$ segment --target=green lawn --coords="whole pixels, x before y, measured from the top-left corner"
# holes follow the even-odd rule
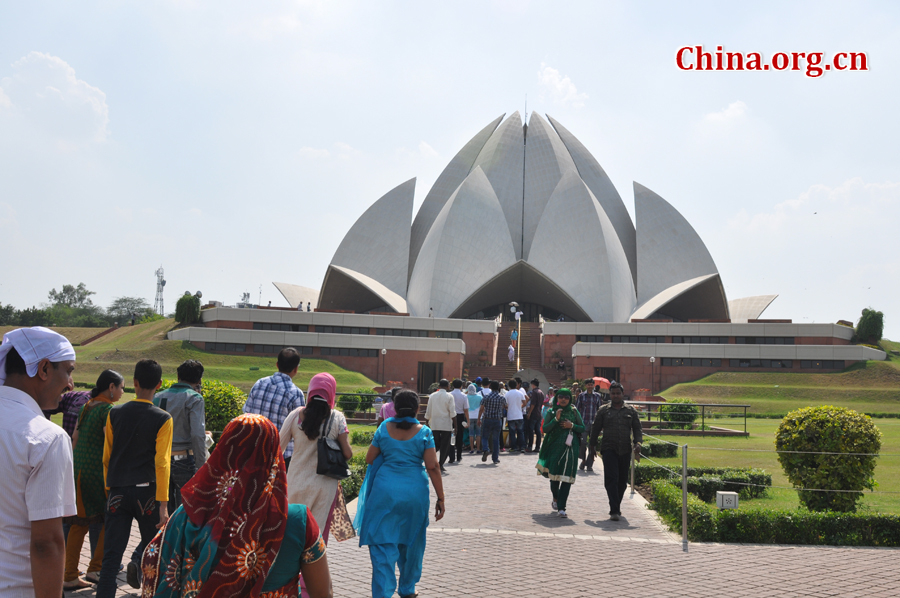
[[[775,453],[775,432],[781,420],[751,419],[748,423],[749,437],[698,437],[660,436],[659,439],[688,445],[688,465],[694,466],[737,467],[755,467],[764,469],[773,475],[773,486],[792,486],[786,478]],[[861,508],[883,513],[900,514],[900,419],[886,418],[873,420],[883,435],[881,453],[886,456],[880,457],[875,472],[877,483],[876,492],[898,492],[898,494],[886,494],[880,495],[867,493],[861,503]],[[785,509],[794,509],[800,505],[794,490],[771,489],[769,498],[741,502],[741,508],[752,508],[759,507]],[[679,451],[679,457],[670,459],[652,459],[659,463],[680,471],[681,457]],[[708,450],[714,448],[763,450],[767,452],[752,452]]]
[[[99,373],[106,369],[115,369],[126,377],[126,385],[130,387],[130,376],[134,364],[141,358],[151,358],[156,360],[164,367],[164,377],[174,379],[176,367],[186,359],[196,359],[202,362],[205,368],[205,377],[230,383],[247,392],[257,380],[275,372],[275,356],[265,357],[222,355],[200,350],[187,342],[165,340],[166,333],[174,327],[174,321],[170,319],[129,327],[123,327],[84,347],[76,347],[77,363],[73,377],[77,382],[94,383]],[[373,388],[376,383],[359,373],[344,369],[327,360],[302,358],[299,371],[293,382],[302,388],[306,388],[312,375],[322,372],[328,372],[335,376],[338,392],[352,391],[361,388]]]

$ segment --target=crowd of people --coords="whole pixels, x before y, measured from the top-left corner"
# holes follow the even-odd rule
[[[292,382],[300,367],[300,353],[289,347],[277,354],[277,372],[254,383],[241,415],[228,424],[215,445],[205,423],[202,363],[188,359],[177,368],[177,382],[162,391],[162,366],[150,358],[137,361],[132,375],[135,399],[120,404],[126,377],[112,370],[103,371],[90,391],[74,391],[75,352],[68,340],[47,328],[33,327],[7,332],[0,347],[0,442],[6,451],[0,467],[6,491],[0,498],[0,596],[58,598],[61,592],[96,585],[98,598],[114,598],[119,571],[124,568],[127,582],[146,598],[194,597],[200,592],[222,596],[284,596],[323,597],[332,595],[326,548],[329,538],[341,541],[358,536],[360,545],[370,549],[373,597],[413,596],[421,574],[430,513],[439,521],[446,513],[443,480],[445,464],[460,463],[466,451],[498,465],[500,452],[537,453],[537,472],[550,480],[553,509],[565,518],[567,498],[579,470],[591,470],[599,439],[612,520],[618,519],[631,452],[640,449],[640,423],[634,409],[624,405],[622,387],[612,383],[608,397],[594,391],[590,380],[574,401],[570,388],[542,390],[540,380],[440,380],[438,390],[429,397],[424,416],[428,426],[419,422],[419,396],[413,391],[395,387],[378,415],[378,425],[366,457],[368,467],[351,522],[337,478],[319,473],[323,444],[348,459],[352,456],[347,420],[335,407],[337,381],[327,372],[313,376],[305,394]],[[77,569],[85,536],[89,536],[92,557],[84,575]],[[141,539],[123,565],[133,521]],[[53,413],[62,413],[62,428],[48,421]],[[438,498],[431,511],[429,482]]]

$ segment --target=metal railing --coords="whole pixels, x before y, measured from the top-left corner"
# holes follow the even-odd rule
[[[697,407],[700,411],[700,432],[706,431],[707,409],[721,408],[738,409],[742,409],[743,425],[743,433],[747,435],[747,411],[751,405],[729,404],[691,403],[676,403],[628,400],[624,403],[637,407],[644,406],[650,407],[645,411],[638,409],[638,414],[647,413],[647,421],[653,422],[654,406],[663,406],[667,405],[672,406],[676,405],[680,406]],[[694,422],[682,421],[675,419],[663,420],[662,410],[656,409],[657,420],[660,424],[685,425]],[[669,418],[677,418],[679,412],[675,411],[673,412],[668,412]],[[734,417],[734,415],[730,415],[727,417]]]

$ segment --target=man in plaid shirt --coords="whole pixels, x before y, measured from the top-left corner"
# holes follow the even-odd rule
[[[587,442],[591,426],[602,403],[602,396],[598,393],[594,392],[594,379],[587,379],[584,381],[585,391],[580,394],[576,401],[575,406],[581,415],[585,426],[585,431],[582,435],[580,450],[580,457],[582,461],[580,468],[582,470],[593,471],[592,467],[594,460],[594,456],[592,452],[587,450]]]
[[[479,412],[479,418],[482,422],[482,437],[483,449],[482,462],[486,461],[489,448],[492,454],[492,460],[494,464],[499,464],[499,441],[502,424],[503,410],[507,405],[506,398],[499,393],[500,386],[498,381],[490,381],[491,393],[484,397]]]
[[[273,422],[280,431],[284,421],[290,412],[297,408],[305,405],[305,399],[302,391],[293,384],[292,380],[297,374],[300,361],[300,355],[293,347],[286,347],[278,354],[277,361],[278,372],[269,377],[258,380],[253,386],[243,407],[243,412],[263,415]],[[289,464],[293,451],[293,441],[290,442],[284,453],[286,468]]]

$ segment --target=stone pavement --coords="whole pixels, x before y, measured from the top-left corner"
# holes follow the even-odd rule
[[[599,461],[593,474],[580,475],[570,494],[567,521],[551,512],[549,482],[535,473],[535,456],[502,454],[500,465],[482,464],[479,456],[465,454],[461,465],[447,465],[449,475],[443,478],[448,514],[430,525],[422,579],[417,589],[422,598],[472,596],[501,598],[627,596],[669,597],[744,596],[839,596],[900,597],[900,550],[793,546],[691,544],[685,554],[680,539],[662,528],[640,495],[627,492],[622,506],[623,518],[618,522],[609,521]],[[336,596],[364,597],[370,595],[371,569],[367,549],[359,547],[356,540],[329,543],[328,556]],[[135,592],[126,585],[122,574],[119,595]],[[90,596],[92,589],[66,594]]]

